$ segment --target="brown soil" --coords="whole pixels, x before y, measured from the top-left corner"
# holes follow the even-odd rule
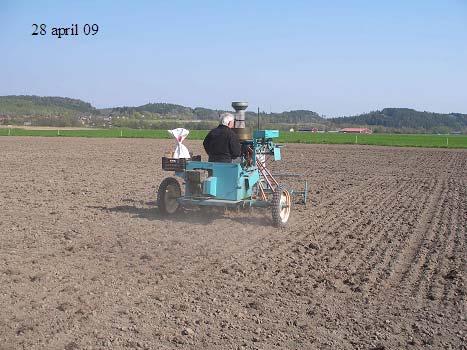
[[[162,179],[172,174],[160,170],[160,157],[174,146],[171,141],[156,140],[2,137],[0,141],[0,311],[0,349],[7,349],[271,349],[466,349],[466,287],[467,151],[330,145],[287,145],[276,170],[303,173],[310,185],[311,198],[307,207],[295,206],[287,229],[273,229],[269,211],[201,213],[190,209],[174,220],[161,217],[155,205],[155,193]],[[201,142],[189,141],[186,145],[195,153],[201,152]]]

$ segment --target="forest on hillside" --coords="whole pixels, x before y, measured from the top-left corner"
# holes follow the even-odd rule
[[[199,107],[193,108],[175,104],[165,103],[150,103],[136,107],[128,106],[98,109],[94,107],[89,103],[81,100],[63,97],[46,97],[20,95],[16,96],[0,96],[0,124],[53,126],[123,127],[141,129],[163,129],[184,126],[193,129],[209,129],[217,124],[218,116],[225,111]],[[277,113],[271,113],[247,111],[246,116],[248,126],[255,127],[259,116],[261,126],[286,130],[290,129],[313,128],[324,131],[335,130],[345,127],[367,127],[376,132],[417,133],[467,133],[467,114],[455,113],[445,114],[422,111],[405,108],[385,108],[380,110],[353,116],[334,118],[324,118],[314,111],[306,110],[296,110]]]

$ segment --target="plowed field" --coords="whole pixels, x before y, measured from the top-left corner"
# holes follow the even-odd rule
[[[2,137],[0,143],[0,349],[310,349],[464,349],[467,342],[466,299],[467,150],[448,150],[335,145],[287,145],[283,150],[283,161],[275,165],[274,171],[300,173],[310,186],[310,200],[307,206],[295,206],[287,229],[274,230],[268,210],[202,212],[190,209],[171,219],[160,217],[155,202],[155,194],[162,179],[172,174],[160,170],[160,157],[174,146],[169,140],[120,139],[37,138]],[[188,140],[187,145],[194,153],[201,154],[201,142]],[[287,183],[298,188],[302,183]]]

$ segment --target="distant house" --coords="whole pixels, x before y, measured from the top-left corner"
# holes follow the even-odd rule
[[[89,124],[91,121],[91,116],[80,116],[79,118],[79,122],[83,125]]]
[[[299,128],[298,131],[305,132],[317,132],[318,130],[319,129],[312,127],[314,128]]]
[[[344,128],[339,131],[341,133],[350,133],[367,134],[371,134],[372,132],[370,129],[366,128]]]

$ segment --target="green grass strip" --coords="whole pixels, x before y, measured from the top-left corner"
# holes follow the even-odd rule
[[[467,148],[467,135],[437,135],[415,134],[370,134],[372,135],[358,134],[324,133],[296,132],[280,132],[280,136],[276,142],[284,143],[327,144],[354,144],[405,147],[453,148]],[[165,130],[113,129],[92,129],[66,130],[56,129],[38,130],[18,128],[0,128],[0,136],[32,136],[55,137],[77,137],[100,138],[141,138],[170,139],[173,137]],[[204,130],[191,130],[188,138],[194,140],[203,140],[208,131]]]

